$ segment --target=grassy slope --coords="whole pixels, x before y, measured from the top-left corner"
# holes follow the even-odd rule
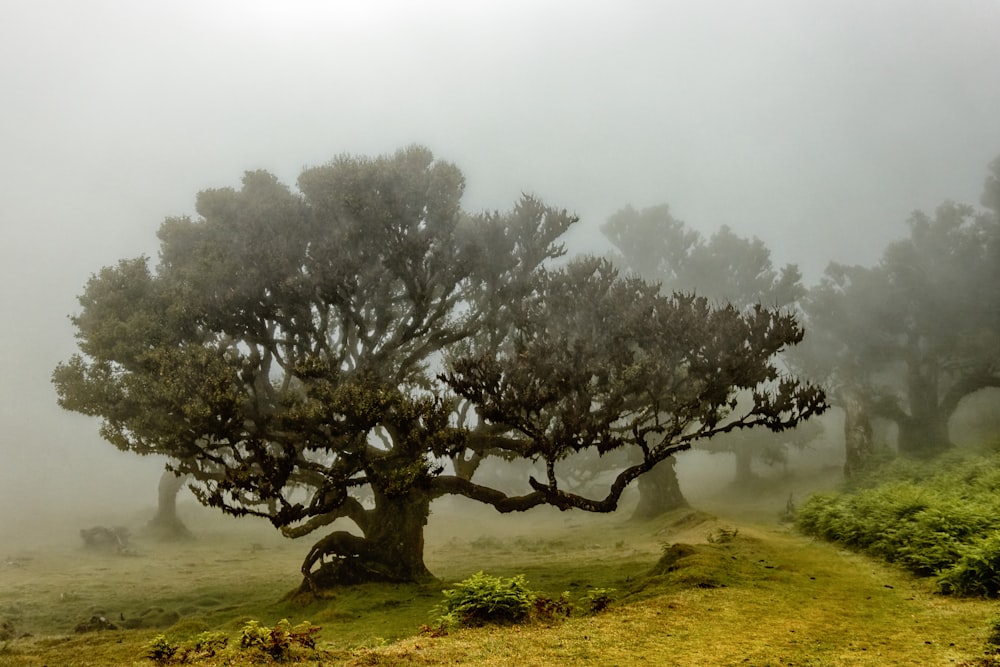
[[[675,582],[669,576],[649,583],[642,596],[651,596],[631,604],[626,601],[612,613],[572,621],[552,629],[487,629],[461,632],[442,640],[410,640],[386,652],[422,656],[422,664],[531,665],[589,664],[602,665],[788,665],[915,665],[956,664],[981,652],[991,603],[937,597],[910,577],[864,558],[773,529],[756,529],[750,538],[743,537],[717,550],[729,560],[709,562],[699,573],[677,570]],[[722,580],[727,585],[714,588],[697,587],[705,579]]]
[[[459,509],[434,515],[428,530],[428,565],[446,581],[457,581],[481,569],[498,576],[525,573],[532,588],[556,595],[565,590],[579,601],[590,587],[616,587],[620,599],[609,612],[593,617],[580,616],[552,627],[490,628],[460,631],[438,639],[419,634],[420,625],[431,621],[442,586],[369,586],[345,591],[328,601],[304,607],[276,600],[294,586],[303,544],[282,542],[276,535],[215,526],[195,544],[166,548],[139,542],[139,557],[88,555],[75,546],[23,548],[21,565],[0,568],[0,617],[34,636],[0,643],[0,666],[63,665],[150,665],[141,657],[150,638],[161,631],[177,641],[207,629],[221,629],[235,636],[243,621],[254,617],[269,625],[284,617],[323,625],[322,648],[309,664],[468,665],[739,665],[947,665],[975,659],[980,653],[995,603],[934,596],[929,585],[871,559],[770,526],[746,524],[732,543],[705,546],[670,573],[646,579],[665,542],[703,543],[721,524],[686,512],[649,525],[628,524],[619,516],[593,518],[545,512],[531,515],[531,531],[522,517],[478,518],[473,524],[461,523]],[[70,630],[94,613],[148,626],[124,631],[75,635]]]

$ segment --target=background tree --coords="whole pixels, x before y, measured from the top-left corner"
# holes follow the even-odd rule
[[[464,180],[455,166],[435,160],[426,149],[415,147],[379,159],[344,158],[301,173],[295,193],[265,172],[246,173],[241,189],[209,190],[197,197],[198,219],[169,218],[160,229],[160,262],[154,273],[144,257],[103,269],[87,283],[75,322],[80,352],[55,370],[54,381],[63,407],[102,418],[101,435],[125,451],[167,455],[178,473],[189,474],[198,499],[231,514],[265,516],[289,538],[321,533],[302,563],[303,587],[314,591],[336,583],[370,580],[414,581],[430,577],[423,560],[423,530],[433,498],[459,494],[509,512],[544,504],[609,512],[628,483],[670,453],[709,433],[759,425],[781,430],[824,407],[821,391],[780,375],[770,359],[802,335],[793,319],[764,309],[744,314],[695,299],[665,300],[639,281],[620,281],[607,265],[550,271],[544,265],[564,252],[556,241],[575,219],[525,197],[507,214],[468,215],[459,207]],[[621,473],[603,497],[595,499],[563,491],[555,477],[527,480],[531,491],[514,495],[476,482],[474,472],[451,470],[446,463],[489,455],[540,461],[550,474],[569,453],[591,449],[605,452],[628,446],[639,449],[642,460]],[[471,430],[459,425],[452,388],[479,411],[485,426]],[[755,388],[752,409],[732,414],[729,395],[743,387]],[[341,518],[353,524],[341,529],[330,525]],[[619,321],[638,325],[601,327]]]
[[[846,410],[847,473],[863,466],[872,449],[870,418],[890,419],[897,427],[899,452],[927,456],[950,446],[949,422],[962,399],[984,388],[1000,386],[1000,220],[998,216],[1000,160],[993,162],[983,199],[986,211],[946,201],[932,217],[918,211],[908,220],[909,237],[888,245],[879,264],[871,268],[830,264],[821,283],[811,290],[805,306],[812,336],[801,352],[812,374],[826,378],[838,402]]]
[[[730,304],[741,310],[751,309],[757,305],[779,308],[792,306],[805,292],[797,266],[789,264],[778,270],[773,266],[769,248],[758,238],[741,238],[724,225],[708,239],[672,216],[668,205],[660,205],[638,210],[628,206],[611,216],[601,229],[614,246],[613,260],[618,266],[649,281],[659,283],[665,293],[696,293],[718,304]],[[640,517],[650,517],[686,504],[678,483],[673,459],[668,459],[652,473],[639,479],[640,498],[636,513]],[[750,480],[752,458],[756,457],[771,460],[780,455],[773,439],[764,434],[748,437],[741,432],[701,445],[716,451],[732,451],[736,457],[736,483],[744,483]],[[799,443],[800,438],[783,441]]]

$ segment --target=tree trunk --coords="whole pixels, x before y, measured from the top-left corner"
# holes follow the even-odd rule
[[[845,455],[844,476],[849,478],[865,469],[870,463],[875,452],[872,425],[867,411],[862,400],[856,392],[845,390],[840,393],[840,397],[845,413],[844,429],[845,445]]]
[[[897,420],[898,428],[898,448],[901,453],[912,456],[928,457],[942,452],[951,447],[948,425],[953,409],[946,409],[940,404],[938,367],[932,358],[921,363],[914,362],[909,369],[907,395],[909,406],[909,415]]]
[[[638,478],[639,501],[631,519],[644,520],[654,518],[672,510],[689,506],[681,491],[675,469],[675,458],[672,455],[658,464],[652,469]]]
[[[190,539],[191,535],[189,530],[177,516],[177,497],[185,482],[187,475],[177,475],[166,469],[160,477],[158,488],[158,501],[157,514],[147,523],[147,529],[155,538],[163,540],[173,540]]]
[[[376,506],[355,520],[364,536],[339,530],[326,536],[313,547],[303,563],[302,570],[304,579],[300,591],[320,595],[326,589],[369,582],[420,582],[432,580],[433,576],[424,563],[424,529],[430,513],[430,497],[424,489],[411,489],[404,495],[388,495],[376,492],[375,496]],[[312,570],[318,562],[319,568]]]
[[[912,456],[925,457],[931,457],[944,451],[952,446],[948,429],[949,417],[935,407],[919,413],[899,422],[898,447],[901,453]]]

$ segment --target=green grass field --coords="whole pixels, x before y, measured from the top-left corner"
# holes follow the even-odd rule
[[[299,584],[298,567],[307,544],[287,541],[266,526],[216,517],[206,510],[187,508],[198,540],[165,546],[135,538],[133,555],[89,553],[71,532],[11,543],[0,573],[0,620],[15,638],[0,641],[0,666],[154,665],[146,656],[151,638],[163,633],[171,642],[182,643],[209,629],[231,636],[230,647],[198,665],[243,665],[268,661],[236,646],[242,625],[251,618],[265,624],[308,621],[322,627],[316,649],[292,651],[295,661],[317,665],[980,665],[997,602],[938,595],[932,582],[841,547],[811,539],[773,521],[738,519],[718,512],[680,511],[651,523],[630,523],[626,514],[594,517],[546,510],[503,518],[464,504],[436,508],[427,531],[427,563],[441,583],[426,586],[372,585],[345,589],[328,599],[309,604],[282,598]],[[525,574],[531,589],[556,597],[566,590],[577,609],[569,619],[546,624],[454,630],[440,637],[421,629],[433,625],[442,589],[481,570],[498,577]],[[615,589],[612,607],[594,616],[586,609],[585,596],[593,588]],[[692,544],[686,556],[651,575],[667,544]],[[76,634],[73,627],[97,615],[120,629]]]

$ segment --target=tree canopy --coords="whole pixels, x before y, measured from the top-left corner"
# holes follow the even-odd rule
[[[761,305],[780,308],[792,308],[805,293],[798,267],[792,263],[778,269],[773,264],[770,250],[760,238],[742,238],[724,225],[707,238],[672,215],[669,205],[664,204],[637,210],[629,205],[612,215],[600,229],[614,246],[613,261],[625,270],[650,282],[659,283],[664,293],[698,294],[717,304],[728,304],[740,310],[748,310]],[[751,477],[751,463],[754,457],[770,461],[782,460],[787,443],[801,443],[802,437],[779,441],[765,433],[739,432],[702,443],[702,447],[717,451],[734,452],[736,459],[736,483],[747,483]],[[685,502],[672,462],[668,460],[652,474],[639,480],[640,498],[637,516],[653,516]]]
[[[665,292],[695,292],[716,302],[733,304],[738,308],[747,308],[759,304],[772,307],[791,305],[805,294],[798,266],[791,264],[775,269],[769,248],[760,238],[742,238],[726,226],[722,226],[707,239],[671,214],[669,206],[665,204],[638,210],[628,206],[611,216],[600,229],[616,248],[614,259],[618,265],[648,281],[660,283]]]
[[[761,307],[745,311],[712,305],[701,297],[667,297],[637,278],[623,278],[606,262],[590,258],[555,267],[550,262],[564,254],[558,240],[576,218],[525,196],[508,213],[467,214],[460,205],[464,181],[458,169],[416,146],[391,155],[372,159],[346,156],[302,173],[295,192],[264,171],[246,173],[240,189],[207,190],[197,197],[197,218],[167,218],[160,230],[160,259],[154,270],[143,256],[102,269],[87,282],[74,318],[80,352],[56,368],[54,381],[62,407],[101,418],[101,435],[124,451],[166,454],[178,473],[189,474],[199,500],[232,514],[265,516],[288,537],[320,534],[301,565],[306,589],[368,579],[417,580],[430,576],[423,562],[423,529],[432,499],[453,493],[507,512],[544,504],[595,511],[613,511],[626,485],[667,456],[715,433],[759,425],[780,431],[825,408],[822,390],[782,373],[773,357],[802,338],[794,317]],[[592,449],[602,454],[625,448],[638,453],[602,495],[590,498],[561,488],[557,468],[569,454]],[[456,462],[486,456],[543,462],[547,473],[524,494],[510,494],[480,483]],[[472,424],[459,418],[458,399],[476,407]],[[734,394],[751,391],[752,404],[737,409]],[[333,529],[337,519],[348,519],[354,527]]]

